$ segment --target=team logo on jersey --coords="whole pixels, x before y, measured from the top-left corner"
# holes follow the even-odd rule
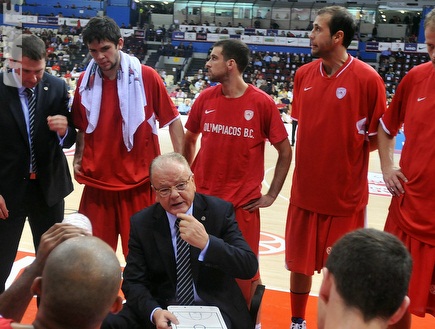
[[[337,98],[340,99],[344,98],[344,95],[345,97],[347,91],[346,88],[342,87],[338,87],[340,88],[337,88],[336,93]]]
[[[253,110],[245,110],[244,114],[244,118],[248,121],[252,119],[254,115],[254,114]]]

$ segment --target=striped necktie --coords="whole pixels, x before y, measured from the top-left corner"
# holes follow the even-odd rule
[[[36,105],[36,96],[33,89],[29,88],[24,89],[28,99],[29,125],[30,144],[31,162],[32,170],[35,174],[37,171],[36,160],[33,140],[34,134],[35,113]]]
[[[190,256],[189,244],[180,237],[179,224],[181,219],[177,218],[176,223],[176,232],[177,254],[177,259],[176,263],[177,271],[177,298],[179,305],[191,305],[194,303],[193,282],[191,271]]]

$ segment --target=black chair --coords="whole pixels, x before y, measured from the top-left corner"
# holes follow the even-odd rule
[[[258,285],[256,288],[254,295],[252,298],[250,308],[250,313],[252,320],[254,324],[254,329],[255,329],[255,327],[257,316],[262,300],[265,289],[265,285]]]

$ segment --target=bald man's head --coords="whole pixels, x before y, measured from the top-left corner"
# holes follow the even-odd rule
[[[113,250],[105,242],[95,237],[83,236],[69,239],[57,246],[49,255],[42,275],[41,302],[39,315],[44,317],[48,316],[50,320],[59,323],[59,327],[91,328],[100,323],[110,311],[118,296],[121,278],[121,270],[119,262]]]

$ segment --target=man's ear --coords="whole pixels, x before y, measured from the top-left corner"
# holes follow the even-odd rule
[[[396,311],[390,318],[388,322],[388,325],[392,325],[396,323],[400,320],[401,320],[404,315],[407,311],[410,303],[410,300],[408,296],[405,296],[400,306]]]
[[[333,37],[335,42],[337,42],[341,40],[341,45],[343,42],[344,36],[344,32],[342,30],[338,30],[340,31],[337,31]]]
[[[123,305],[123,300],[121,296],[117,296],[117,297],[112,306],[110,310],[111,313],[115,314],[117,313],[122,309]]]
[[[319,298],[321,298],[326,304],[328,301],[330,296],[332,285],[332,278],[331,274],[325,266],[322,270],[323,276],[323,278],[319,292]]]
[[[124,39],[122,38],[121,37],[118,41],[117,48],[118,46],[118,50],[121,50],[123,48],[124,44]]]
[[[40,276],[35,278],[32,284],[31,289],[32,294],[39,296],[41,296],[42,286],[42,276],[41,278]]]
[[[237,68],[237,64],[235,60],[233,59],[231,59],[227,61],[227,64],[228,68],[229,68],[234,69],[232,68]]]

